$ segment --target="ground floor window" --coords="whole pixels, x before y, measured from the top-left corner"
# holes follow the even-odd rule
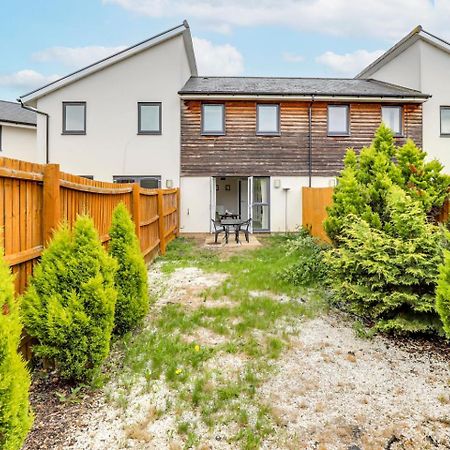
[[[113,183],[139,183],[141,187],[149,189],[161,188],[161,176],[149,176],[141,175],[137,176],[127,175],[122,175],[118,176],[113,176]]]

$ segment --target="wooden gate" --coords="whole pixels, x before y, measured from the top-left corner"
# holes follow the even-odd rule
[[[330,187],[317,188],[303,187],[302,190],[302,225],[310,229],[312,235],[325,241],[329,241],[328,236],[327,236],[323,227],[323,222],[327,216],[327,212],[326,210],[327,206],[331,205],[334,188]]]

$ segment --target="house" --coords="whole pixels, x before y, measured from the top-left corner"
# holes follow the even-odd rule
[[[185,22],[180,25],[137,44],[20,97],[20,101],[26,106],[35,108],[37,113],[37,150],[43,162],[59,163],[64,171],[107,181],[138,182],[146,188],[178,186],[180,163],[180,103],[178,91],[190,77],[197,74],[189,25]]]
[[[421,125],[441,119],[442,134],[432,139],[439,139],[447,133],[450,99],[442,95],[437,113],[428,94],[447,89],[444,80],[447,53],[435,46],[446,47],[444,41],[425,35],[435,43],[424,51],[422,40],[423,30],[417,31],[364,71],[355,79],[325,78],[198,77],[189,26],[184,23],[20,97],[23,106],[35,108],[37,115],[37,151],[41,161],[59,163],[63,170],[101,180],[121,182],[138,182],[145,187],[181,187],[181,228],[183,232],[209,232],[212,220],[228,211],[252,220],[254,232],[295,230],[302,222],[302,187],[334,186],[336,176],[341,169],[344,153],[348,147],[360,148],[369,143],[382,120],[392,128],[400,145],[410,136],[419,146],[431,133]],[[442,70],[433,81],[423,74],[429,70],[420,66],[425,58],[431,65],[433,56],[437,58]],[[403,63],[401,50],[406,45],[409,49],[418,48]],[[445,161],[448,156],[443,147],[436,156]]]
[[[336,176],[341,169],[344,153],[348,147],[360,148],[369,144],[382,120],[394,130],[398,144],[402,144],[407,137],[422,145],[422,105],[429,96],[416,90],[380,81],[361,79],[218,77],[200,77],[192,76],[180,91],[182,103],[181,124],[181,224],[183,232],[205,232],[210,230],[210,220],[227,211],[253,218],[253,232],[294,230],[301,225],[301,191],[303,186],[324,187],[334,185]]]
[[[423,106],[423,148],[431,157],[439,159],[444,165],[446,170],[450,172],[450,85],[449,81],[450,67],[450,43],[426,31],[420,25],[356,76],[359,79],[375,79],[404,86],[432,95]]]
[[[36,113],[23,109],[19,103],[0,100],[0,155],[4,157],[10,157],[33,162],[37,162],[38,158],[36,144]]]

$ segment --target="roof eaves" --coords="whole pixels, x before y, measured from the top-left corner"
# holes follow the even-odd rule
[[[114,54],[93,63],[87,66],[77,70],[67,75],[27,93],[19,97],[25,104],[75,81],[122,60],[130,56],[174,37],[190,29],[186,21],[185,21],[179,25],[131,46]]]
[[[384,53],[378,58],[373,62],[366,67],[354,77],[356,79],[361,78],[372,73],[375,68],[382,64],[394,53],[401,48],[403,50],[407,48],[415,42],[418,38],[418,36],[423,30],[422,26],[419,25],[412,30],[412,31]]]

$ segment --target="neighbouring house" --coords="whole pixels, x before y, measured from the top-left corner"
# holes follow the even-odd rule
[[[423,106],[423,148],[430,156],[438,159],[444,164],[446,171],[450,172],[450,84],[449,80],[450,68],[450,43],[426,31],[420,25],[356,76],[359,79],[375,79],[404,86],[432,95]]]
[[[41,161],[60,164],[62,170],[100,180],[126,182],[138,182],[146,188],[178,186],[180,165],[180,102],[178,91],[190,77],[197,73],[189,25],[185,23],[137,44],[20,97],[22,103],[37,110],[37,146]]]
[[[34,162],[38,162],[37,146],[36,141],[36,114],[21,107],[20,103],[0,100],[0,156],[14,158]]]
[[[382,120],[392,128],[400,145],[409,136],[420,145],[422,141],[422,104],[429,96],[416,90],[374,80],[344,79],[228,77],[192,77],[180,91],[182,102],[181,127],[181,223],[183,232],[205,232],[210,230],[210,220],[227,211],[253,218],[253,231],[284,231],[297,229],[302,223],[302,202],[301,191],[303,186],[324,187],[334,185],[336,176],[341,169],[344,153],[349,146],[358,149],[370,143]]]

